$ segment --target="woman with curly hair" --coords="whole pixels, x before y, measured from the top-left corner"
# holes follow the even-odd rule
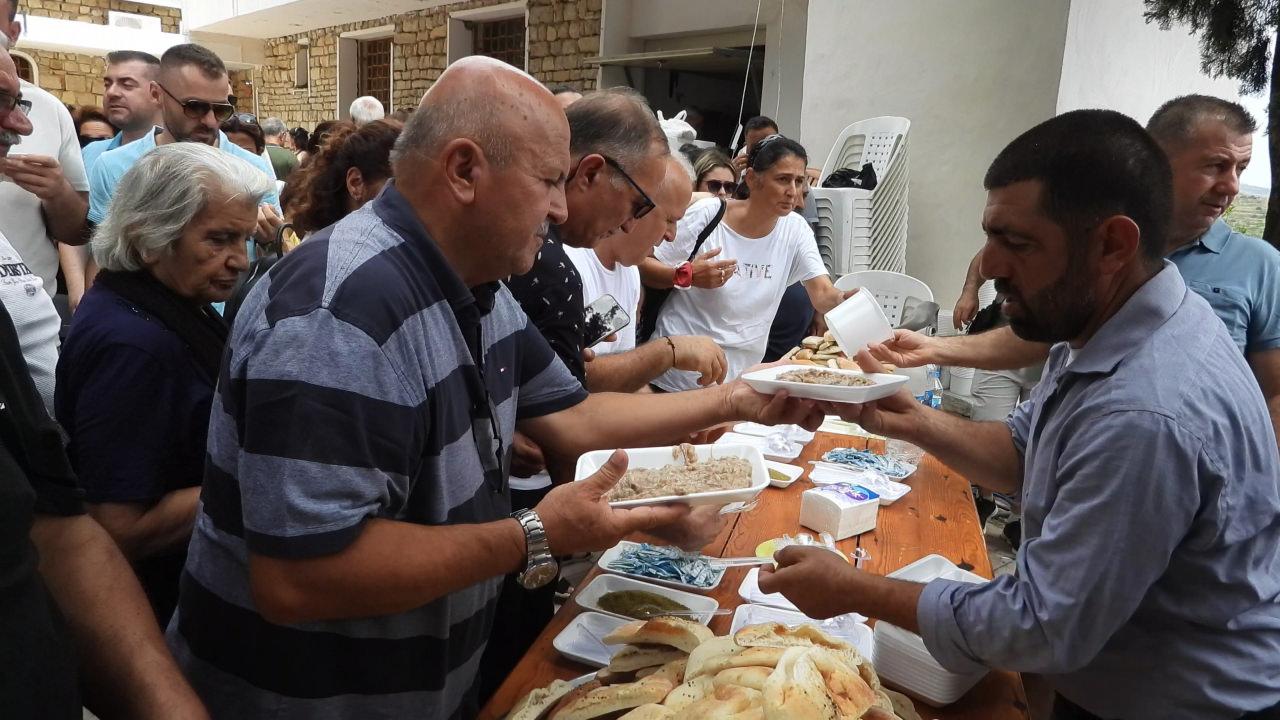
[[[325,139],[308,163],[297,170],[286,187],[285,211],[295,232],[300,236],[315,232],[336,222],[375,197],[392,173],[390,162],[390,152],[403,126],[399,122],[382,120],[373,122],[359,128],[347,121],[328,128]]]

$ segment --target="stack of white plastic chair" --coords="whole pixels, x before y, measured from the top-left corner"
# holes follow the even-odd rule
[[[860,121],[845,128],[838,137],[822,168],[819,184],[833,172],[842,168],[860,170],[868,162],[874,167],[878,183],[873,190],[815,187],[810,191],[817,215],[815,233],[819,249],[829,271],[835,275],[869,269],[901,272],[905,270],[908,221],[908,137],[910,122],[907,118],[887,116]]]

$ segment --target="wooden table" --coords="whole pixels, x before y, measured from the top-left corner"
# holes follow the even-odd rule
[[[913,490],[891,506],[880,508],[876,530],[837,543],[847,553],[860,546],[870,553],[863,570],[884,575],[927,555],[937,553],[958,564],[967,563],[981,576],[992,578],[992,570],[967,480],[927,455],[909,482]],[[735,516],[704,553],[722,557],[754,555],[758,543],[787,533],[810,532],[798,524],[801,492],[814,486],[808,480],[809,463],[833,447],[868,448],[867,439],[821,432],[794,463],[807,468],[804,476],[787,489],[766,488],[755,510]],[[562,608],[479,715],[482,720],[499,720],[530,690],[547,685],[555,679],[570,679],[590,672],[592,668],[564,658],[555,651],[551,642],[582,609],[572,599]],[[941,710],[916,702],[923,718],[978,720],[1026,720],[1027,702],[1018,674],[1006,672],[992,672],[960,700]],[[747,568],[729,568],[721,584],[707,595],[716,599],[722,608],[733,608],[742,603],[737,593]],[[716,616],[709,625],[719,636],[729,633],[731,616]],[[578,587],[583,587],[601,571],[595,567]],[[884,450],[881,441],[870,441],[871,450]]]

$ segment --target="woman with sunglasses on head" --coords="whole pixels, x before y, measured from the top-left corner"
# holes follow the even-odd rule
[[[373,199],[392,175],[390,152],[403,126],[397,121],[380,120],[358,128],[350,122],[344,122],[329,129],[326,140],[309,163],[295,172],[286,190],[286,214],[298,235],[303,236],[333,224]]]
[[[659,245],[641,273],[651,287],[675,287],[659,311],[655,336],[702,335],[711,337],[723,348],[729,368],[725,379],[735,378],[764,357],[771,325],[787,286],[801,281],[813,306],[824,314],[848,296],[833,286],[818,251],[812,230],[801,216],[792,212],[806,177],[807,153],[799,143],[776,134],[758,142],[748,155],[744,181],[751,190],[748,200],[709,198],[693,204],[679,223],[676,242]],[[709,283],[694,283],[692,257],[718,251],[721,257],[735,258],[737,266],[718,270],[721,274]],[[654,381],[656,390],[675,391],[698,388],[697,374],[671,370]],[[698,237],[706,235],[701,247],[695,247]]]
[[[733,197],[738,185],[736,173],[729,158],[717,149],[711,148],[700,153],[694,161],[694,168],[696,175],[695,192],[708,193],[723,199]]]
[[[234,144],[251,153],[261,156],[265,150],[265,137],[255,115],[247,113],[238,113],[221,122],[220,129]]]

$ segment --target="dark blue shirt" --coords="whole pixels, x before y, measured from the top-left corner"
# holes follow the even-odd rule
[[[84,296],[71,325],[56,371],[55,414],[69,436],[68,453],[90,503],[119,502],[153,503],[169,492],[201,484],[213,383],[199,368],[191,352],[176,333],[103,285],[95,284]]]

